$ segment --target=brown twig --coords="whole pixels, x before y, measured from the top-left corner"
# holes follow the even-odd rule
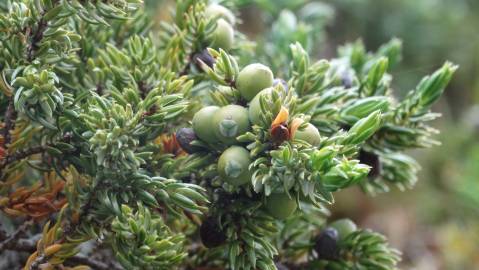
[[[30,32],[30,37],[31,41],[27,49],[27,59],[30,63],[34,60],[34,56],[35,52],[39,47],[38,43],[43,39],[43,37],[44,33],[48,26],[48,21],[46,21],[44,17],[45,15],[49,10],[45,10],[41,13],[41,17],[37,24],[38,25],[35,31]],[[53,2],[53,6],[57,6],[56,5],[59,1],[60,0],[56,0],[54,1]]]
[[[36,242],[41,238],[41,234],[37,234],[27,239],[21,238],[22,239],[17,239],[17,241],[11,241],[6,245],[4,246],[4,250],[12,250],[22,252],[32,253],[36,251]]]
[[[32,220],[28,220],[21,225],[20,225],[16,231],[15,231],[9,236],[1,242],[0,243],[0,251],[2,251],[14,245],[14,243],[18,242],[18,238],[24,233],[27,228],[33,224],[33,222]]]
[[[71,257],[66,260],[66,263],[71,262],[69,263],[85,265],[89,266],[93,269],[100,270],[115,270],[119,268],[112,266],[109,264],[96,260],[83,255],[76,255],[72,257]]]
[[[23,150],[19,150],[6,156],[3,160],[0,161],[0,176],[2,176],[2,172],[5,167],[10,164],[21,160],[35,154],[39,154],[45,152],[48,147],[54,147],[56,143],[50,143],[50,144],[38,146],[31,147]],[[67,143],[71,140],[71,134],[67,133],[66,133],[62,139],[61,138],[60,142]],[[70,153],[75,151],[70,151],[72,152],[67,152]]]
[[[3,141],[3,148],[6,150],[11,141],[11,136],[10,131],[14,128],[15,124],[16,112],[14,108],[14,102],[13,97],[10,97],[7,109],[5,113],[4,128],[2,134],[4,140]]]
[[[78,254],[68,258],[63,264],[70,265],[85,265],[90,267],[96,270],[119,270],[120,268],[114,266],[88,257],[83,255]],[[22,245],[18,245],[12,246],[11,250],[21,251],[30,252],[28,253],[35,252],[36,248],[35,244],[24,242],[27,244]],[[39,256],[31,266],[30,269],[35,270],[39,269],[39,266],[45,262],[46,256]]]
[[[202,225],[201,224],[201,221],[195,216],[191,213],[185,210],[183,212],[188,219],[194,224],[198,226]]]
[[[42,17],[38,23],[38,26],[36,31],[32,32],[31,41],[30,45],[28,46],[27,53],[27,61],[32,62],[34,58],[34,54],[37,49],[39,48],[38,43],[42,40],[44,31],[45,31],[48,25],[48,24],[44,19],[42,14]]]
[[[188,75],[190,68],[193,63],[193,58],[195,54],[195,52],[193,52],[189,55],[188,56],[188,60],[185,65],[178,74],[179,76],[183,76]]]
[[[0,163],[0,176],[1,174],[3,169],[8,165],[14,162],[18,161],[35,154],[38,154],[46,150],[46,146],[36,146],[34,147],[28,148],[24,150],[20,150],[7,156]]]
[[[78,264],[90,266],[92,269],[103,270],[117,270],[122,269],[110,263],[105,263],[97,259],[91,258],[80,254],[71,257],[67,259],[64,263],[66,265],[78,265]],[[36,246],[35,241],[31,241],[30,239],[20,239],[15,242],[8,245],[5,249],[18,251],[23,252],[32,253],[36,251]],[[43,263],[39,260],[37,266]],[[41,258],[45,260],[45,257]],[[36,268],[31,268],[34,269]]]

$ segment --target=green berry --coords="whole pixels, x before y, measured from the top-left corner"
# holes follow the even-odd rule
[[[232,25],[234,25],[236,19],[234,14],[230,10],[225,7],[221,5],[215,4],[211,4],[206,8],[205,13],[206,17],[211,18],[221,18],[225,20]]]
[[[353,232],[357,230],[357,228],[356,224],[349,219],[340,219],[330,224],[330,228],[331,227],[337,230],[339,238],[339,240],[343,240],[346,237]]]
[[[298,21],[295,15],[292,11],[288,10],[283,10],[279,15],[277,20],[275,24],[273,26],[273,30],[278,30],[279,33],[283,35],[293,33],[297,30]]]
[[[216,137],[214,132],[213,117],[214,115],[220,108],[216,106],[209,106],[203,108],[196,113],[193,118],[193,129],[197,137],[206,142],[213,143],[219,141]]]
[[[260,125],[261,123],[261,118],[262,112],[261,108],[260,101],[261,96],[265,96],[270,95],[273,90],[273,88],[266,88],[257,94],[250,103],[249,106],[249,117],[252,124]]]
[[[250,157],[249,151],[242,147],[238,146],[231,146],[223,152],[218,161],[218,174],[227,182],[235,186],[239,186],[247,183],[251,181],[251,171],[249,170],[249,166],[252,161]]]
[[[248,114],[248,110],[242,106],[236,105],[228,105],[223,107],[216,111],[213,117],[213,121],[214,127],[213,129],[214,133],[219,140],[225,144],[229,145],[233,144],[237,142],[236,138],[241,135],[247,132],[250,128],[250,124]]]
[[[220,92],[226,96],[233,96],[231,97],[235,96],[235,94],[232,87],[228,86],[222,86],[222,85],[217,87],[217,91]]]
[[[226,21],[223,19],[218,19],[217,21],[217,25],[213,33],[213,38],[212,47],[217,48],[221,48],[225,50],[229,50],[232,46],[234,42],[234,30],[232,26]]]
[[[236,82],[236,86],[243,98],[249,101],[253,99],[260,91],[273,85],[273,74],[270,68],[264,65],[257,63],[251,64],[242,69],[238,75]]]
[[[272,193],[266,198],[266,202],[265,207],[270,215],[278,219],[285,219],[292,215],[295,211],[297,207],[297,203],[295,199],[290,197],[285,193]]]
[[[306,127],[303,129],[298,129],[294,134],[294,139],[297,139],[305,141],[314,146],[316,146],[320,143],[321,137],[320,139],[320,134],[317,128],[313,125],[309,123],[308,123]]]

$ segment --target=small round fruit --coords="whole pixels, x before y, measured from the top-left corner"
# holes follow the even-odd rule
[[[226,96],[233,96],[231,97],[235,96],[235,94],[232,87],[228,86],[218,86],[217,89],[218,92],[220,92]]]
[[[328,227],[319,234],[315,241],[314,249],[318,255],[318,259],[323,260],[334,260],[338,258],[339,254],[338,240],[339,240],[338,232],[335,228]]]
[[[208,248],[212,248],[217,247],[221,245],[225,242],[227,238],[224,232],[222,231],[221,231],[220,227],[216,221],[213,217],[207,217],[203,222],[200,227],[199,231],[201,240],[204,246]]]
[[[343,239],[353,232],[357,230],[357,228],[356,224],[349,219],[340,219],[330,224],[330,228],[331,227],[337,230],[340,242]]]
[[[273,85],[273,74],[270,68],[264,65],[257,63],[251,64],[243,68],[238,75],[236,82],[236,86],[243,98],[249,101],[253,99],[260,91]]]
[[[220,108],[216,106],[209,106],[203,108],[196,113],[195,114],[192,121],[193,125],[193,129],[196,135],[202,140],[206,142],[213,143],[218,141],[215,135],[214,130],[213,116]]]
[[[226,21],[223,19],[218,19],[216,28],[213,33],[213,38],[212,47],[217,48],[221,48],[225,50],[229,50],[232,46],[234,42],[234,30],[232,26]]]
[[[308,123],[306,127],[303,129],[298,129],[294,134],[294,139],[297,139],[305,141],[314,146],[318,145],[320,142],[320,134],[318,130],[315,126],[310,123]]]
[[[292,215],[295,211],[297,207],[297,203],[295,199],[290,197],[285,193],[272,193],[266,198],[266,202],[265,206],[269,214],[275,218],[280,219],[285,219]]]
[[[213,117],[214,133],[219,140],[223,143],[229,145],[233,144],[237,142],[236,138],[241,135],[247,132],[250,128],[250,124],[248,114],[248,110],[242,106],[236,105],[228,105],[223,107],[216,111]]]
[[[231,146],[223,152],[218,161],[218,174],[227,182],[235,186],[239,186],[247,183],[251,181],[252,172],[249,170],[249,166],[252,162],[249,151],[242,147],[238,146]]]
[[[234,25],[236,19],[234,14],[230,10],[223,6],[218,4],[211,4],[206,8],[205,13],[206,17],[211,18],[217,18],[215,17],[221,18],[225,20],[232,25]]]
[[[341,82],[343,86],[347,89],[347,88],[351,88],[354,84],[354,74],[352,74],[352,72],[345,70],[340,76]]]
[[[191,128],[180,128],[175,134],[177,142],[184,151],[190,154],[195,152],[195,148],[191,143],[195,140],[197,139],[196,135],[193,129]]]
[[[250,103],[248,112],[251,123],[254,124],[259,125],[261,122],[261,118],[262,112],[261,108],[260,101],[261,96],[265,96],[270,95],[273,90],[273,88],[266,88],[257,94]]]
[[[286,9],[282,11],[281,11],[276,22],[273,26],[274,31],[275,30],[279,30],[280,34],[292,33],[296,31],[298,23],[296,16],[292,11]]]
[[[208,66],[208,67],[213,68],[214,65],[216,60],[214,58],[209,52],[207,49],[205,49],[200,52],[195,54],[193,57],[193,61],[198,69],[202,70],[202,68],[201,63],[202,62]]]
[[[368,176],[373,179],[381,175],[382,171],[382,164],[380,159],[378,155],[374,153],[365,151],[366,150],[361,149],[359,152],[359,156],[358,158],[360,162],[360,163],[365,164],[371,167],[370,172],[369,170]]]

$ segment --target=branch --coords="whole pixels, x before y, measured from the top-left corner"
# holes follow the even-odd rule
[[[115,265],[107,264],[106,263],[93,259],[92,259],[86,256],[77,254],[77,255],[70,257],[65,260],[64,264],[72,264],[76,265],[80,264],[82,265],[86,265],[96,270],[120,270],[120,268],[113,266]],[[35,270],[39,269],[40,265],[44,263],[49,258],[45,256],[39,256],[31,266],[30,269]]]
[[[5,250],[12,250],[22,252],[32,253],[36,251],[36,242],[41,238],[41,234],[39,234],[27,239],[19,239],[15,242],[11,242],[7,245],[5,246]]]
[[[46,145],[37,146],[28,148],[24,150],[18,150],[17,152],[7,155],[4,159],[0,161],[0,177],[2,174],[2,172],[5,167],[11,163],[19,161],[32,155],[41,153],[47,150],[48,147],[54,147],[56,143],[50,143]],[[71,134],[67,133],[63,137],[59,142],[67,143],[69,142],[71,138]]]
[[[2,251],[6,249],[10,249],[9,247],[17,246],[16,245],[16,243],[18,243],[19,237],[24,233],[27,228],[33,224],[33,222],[32,220],[28,220],[18,227],[19,228],[15,231],[8,237],[1,242],[0,243],[0,251]]]
[[[35,51],[39,48],[38,43],[43,39],[43,35],[48,25],[48,22],[44,19],[45,14],[50,10],[45,10],[41,13],[41,17],[38,22],[38,26],[36,30],[36,31],[31,32],[31,42],[27,49],[27,60],[31,63],[34,59],[34,55]],[[59,0],[56,0],[52,2],[54,7],[58,4]]]
[[[5,249],[18,251],[23,252],[32,253],[36,251],[36,246],[35,241],[31,241],[30,239],[16,239],[16,238],[22,233],[18,231],[21,229],[25,230],[29,222],[26,222],[13,234],[8,239],[3,241],[0,245],[1,245],[0,251]],[[66,264],[70,263],[78,265],[79,264],[90,266],[92,269],[103,270],[115,270],[119,269],[118,267],[90,258],[86,256],[77,254],[77,255],[71,257],[66,260]],[[18,241],[12,242],[15,239]],[[8,243],[4,243],[8,241]]]
[[[5,125],[3,130],[2,135],[4,139],[3,144],[3,148],[6,150],[11,141],[11,136],[10,131],[14,128],[15,124],[16,112],[14,108],[14,101],[13,97],[10,97],[7,109],[5,113],[5,120],[4,118]]]
[[[83,255],[76,255],[72,257],[71,257],[66,260],[66,262],[68,262],[76,264],[80,264],[89,266],[93,269],[100,270],[113,270],[120,269],[116,267],[111,265],[88,257]]]
[[[7,156],[5,159],[0,162],[0,176],[2,171],[7,165],[8,165],[12,163],[23,159],[32,155],[41,153],[41,152],[45,151],[47,146],[37,146],[29,148],[28,148],[24,150],[20,150]]]
[[[33,34],[31,38],[31,42],[27,50],[27,61],[32,62],[34,58],[34,54],[37,49],[39,48],[38,43],[42,40],[44,31],[45,31],[48,24],[44,19],[42,14],[42,17],[38,23],[38,25],[37,29]]]

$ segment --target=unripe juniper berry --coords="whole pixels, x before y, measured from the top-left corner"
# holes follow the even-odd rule
[[[260,91],[273,85],[273,74],[270,68],[262,64],[257,63],[251,64],[243,68],[238,75],[236,82],[236,85],[243,98],[249,101],[253,99]]]
[[[213,130],[216,137],[223,143],[229,145],[233,144],[237,142],[236,138],[250,130],[250,125],[248,113],[247,109],[241,106],[237,105],[228,105],[221,108],[214,113],[213,119]]]
[[[192,121],[193,125],[193,129],[197,137],[206,142],[213,143],[218,141],[218,140],[214,132],[213,117],[214,115],[220,108],[216,106],[207,106],[196,112],[194,116]]]
[[[238,146],[231,146],[223,152],[219,159],[218,164],[218,172],[221,177],[227,182],[233,185],[238,186],[250,182],[252,173],[249,169],[249,167],[251,160],[249,151],[242,147]]]
[[[266,198],[266,202],[265,206],[268,212],[274,217],[278,219],[285,219],[292,215],[296,211],[297,207],[297,203],[294,197],[290,197],[285,193],[272,193]]]

